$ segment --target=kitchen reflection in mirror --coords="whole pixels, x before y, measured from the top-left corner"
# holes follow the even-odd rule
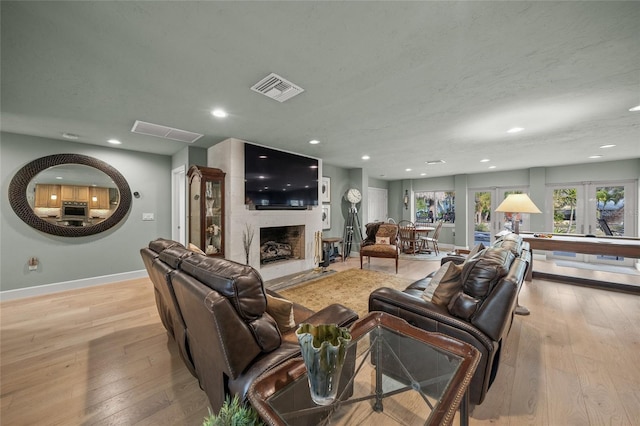
[[[126,218],[131,207],[131,190],[124,176],[115,168],[101,160],[80,154],[55,154],[34,160],[17,171],[9,185],[9,199],[12,209],[21,220],[33,228],[49,234],[67,237],[81,237],[101,233],[117,225]]]
[[[77,164],[65,164],[46,169],[35,176],[33,180],[29,182],[27,189],[27,199],[36,216],[50,223],[62,226],[89,226],[103,222],[111,216],[119,204],[119,192],[111,177],[99,170],[89,166]]]

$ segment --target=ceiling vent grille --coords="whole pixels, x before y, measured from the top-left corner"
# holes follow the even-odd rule
[[[424,162],[428,165],[444,164],[446,162],[443,160],[431,160]]]
[[[130,132],[153,136],[188,143],[193,143],[204,135],[196,133],[151,123],[136,120]]]
[[[304,89],[290,82],[274,73],[272,73],[264,78],[253,86],[252,85],[251,90],[264,95],[279,102],[283,102],[303,92]]]

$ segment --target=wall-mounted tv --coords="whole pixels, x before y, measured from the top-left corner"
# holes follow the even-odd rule
[[[245,167],[245,204],[252,209],[275,209],[308,209],[318,205],[318,159],[307,157],[252,144],[245,143],[244,155]]]

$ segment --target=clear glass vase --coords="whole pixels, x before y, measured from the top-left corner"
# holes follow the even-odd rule
[[[351,340],[351,336],[347,328],[338,326],[334,324],[323,324],[316,326],[303,322],[296,331],[296,335],[300,344],[302,356],[306,367],[311,397],[314,402],[319,405],[329,405],[336,399],[338,390],[339,381],[346,354],[346,347]]]

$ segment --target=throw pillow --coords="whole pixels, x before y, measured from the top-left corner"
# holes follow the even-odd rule
[[[486,248],[482,243],[480,243],[477,245],[470,251],[465,260],[465,262],[473,257],[473,256]]]
[[[390,244],[390,238],[388,237],[380,237],[376,236],[376,244]]]
[[[452,297],[460,290],[462,284],[460,280],[462,268],[462,265],[457,265],[452,262],[447,262],[436,272],[423,292],[422,297],[425,300],[443,306],[447,306]]]
[[[189,243],[187,248],[191,251],[200,254],[205,255],[205,253],[197,246],[192,243]]]
[[[295,327],[296,325],[294,317],[293,304],[292,302],[286,299],[277,297],[267,294],[267,306],[266,310],[269,315],[274,318],[281,333],[283,333]]]

